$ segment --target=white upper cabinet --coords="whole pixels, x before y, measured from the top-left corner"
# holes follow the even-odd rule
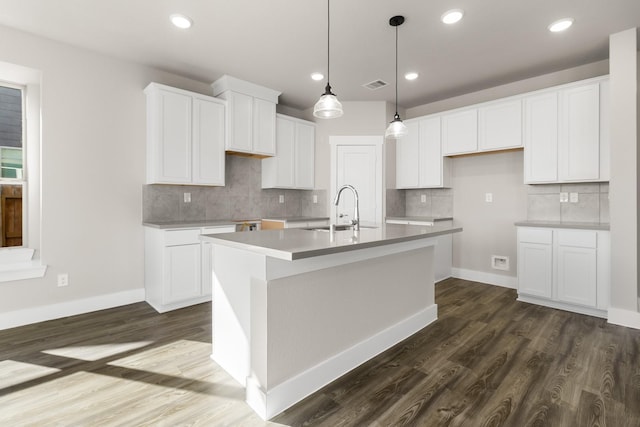
[[[478,139],[479,151],[489,151],[507,149],[518,148],[523,146],[522,127],[522,100],[519,98],[514,100],[504,101],[504,100],[482,106],[478,109]]]
[[[438,188],[450,186],[450,159],[443,158],[441,147],[441,121],[440,116],[431,116],[407,121],[408,135],[396,141],[396,188],[400,189],[415,188]]]
[[[232,152],[254,155],[258,157],[274,156],[276,152],[276,145],[275,141],[276,135],[276,106],[280,92],[226,75],[212,83],[213,94],[228,101],[227,127],[228,131],[226,150]]]
[[[559,127],[558,150],[558,173],[560,181],[599,180],[600,137],[599,118],[599,83],[583,86],[561,90],[559,94]]]
[[[608,181],[610,176],[609,167],[609,83],[607,79],[598,78],[536,93],[526,97],[524,103],[525,125],[524,129],[525,149],[525,183],[531,184],[542,183],[587,182]]]
[[[151,82],[145,90],[147,101],[147,183],[215,185],[224,185],[225,102],[214,98]]]
[[[524,101],[525,116],[524,137],[525,141],[524,160],[525,183],[537,183],[556,182],[558,178],[558,155],[557,151],[558,143],[558,95],[555,91],[527,97]]]
[[[444,156],[472,153],[478,151],[478,109],[474,108],[442,114],[442,148]]]
[[[315,124],[310,122],[278,114],[276,120],[276,146],[277,156],[262,159],[262,188],[314,189],[315,141]]]

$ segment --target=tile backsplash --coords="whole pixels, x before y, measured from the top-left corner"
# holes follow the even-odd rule
[[[582,183],[575,184],[527,185],[528,194],[527,219],[532,220],[568,222],[596,222],[609,223],[609,183]],[[577,193],[577,202],[560,202],[560,193]]]
[[[226,160],[226,187],[216,187],[184,185],[167,185],[157,184],[145,185],[143,189],[143,221],[179,221],[229,219],[256,219],[272,216],[284,217],[299,216],[328,216],[326,190],[301,190],[261,189],[261,159],[227,155]],[[184,193],[191,193],[191,203],[184,203]],[[279,195],[284,195],[284,203],[279,203]],[[313,203],[313,195],[317,195],[317,203]]]
[[[387,216],[416,216],[439,217],[453,217],[453,189],[427,189],[401,190],[387,189]],[[424,195],[424,202],[421,200]]]

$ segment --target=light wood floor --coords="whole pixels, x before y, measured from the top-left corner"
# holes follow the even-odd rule
[[[329,385],[267,423],[260,421],[243,402],[244,390],[208,358],[211,352],[210,303],[159,315],[144,303],[12,329],[0,332],[0,426],[374,426],[604,426],[615,427],[640,426],[640,331],[607,324],[604,320],[517,302],[515,291],[451,278],[435,286],[440,320]]]

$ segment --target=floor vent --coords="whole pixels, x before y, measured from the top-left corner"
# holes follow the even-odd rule
[[[379,89],[388,85],[388,83],[382,80],[375,80],[373,81],[363,85],[365,87],[371,90],[375,90]]]

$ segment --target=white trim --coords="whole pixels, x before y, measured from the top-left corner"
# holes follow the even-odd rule
[[[12,263],[0,263],[0,282],[6,282],[18,280],[38,278],[44,277],[48,265],[41,264],[39,260],[35,260],[31,261]]]
[[[248,377],[246,383],[246,400],[250,407],[264,420],[270,419],[317,390],[408,337],[437,320],[437,305],[433,304],[408,318],[386,329],[367,339],[284,382],[274,387],[267,394],[253,377]]]
[[[517,277],[501,275],[478,271],[459,268],[452,268],[452,277],[467,280],[499,286],[513,289],[517,289]]]
[[[562,310],[603,318],[608,318],[607,311],[589,307],[582,306],[575,304],[565,303],[544,298],[540,298],[533,296],[519,294],[517,300],[521,302],[539,305]]]
[[[608,308],[608,323],[632,328],[636,329],[640,329],[640,313],[634,311],[616,308]]]
[[[0,330],[71,316],[101,310],[144,301],[145,297],[145,292],[144,288],[137,289],[65,302],[2,313],[0,313]]]

